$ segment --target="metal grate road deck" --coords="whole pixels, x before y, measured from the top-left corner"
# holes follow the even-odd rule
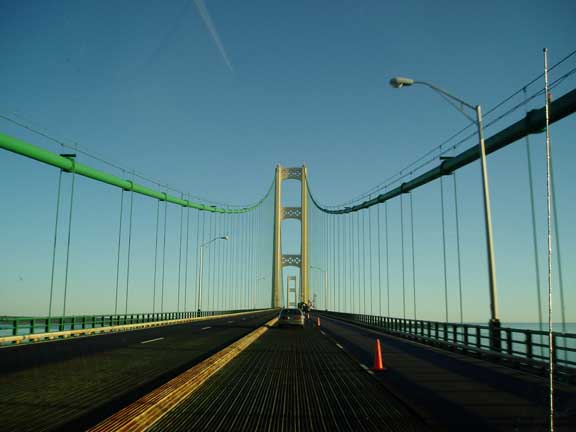
[[[335,342],[311,326],[304,329],[285,329],[273,328],[251,346],[223,370],[206,382],[203,387],[178,406],[165,415],[151,430],[158,431],[179,431],[200,430],[223,431],[370,431],[420,431],[428,429],[419,418],[389,393],[353,359],[336,346]]]

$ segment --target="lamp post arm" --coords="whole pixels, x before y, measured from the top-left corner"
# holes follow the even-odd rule
[[[208,241],[200,245],[200,248],[203,248],[208,245],[214,242],[220,238],[215,238],[213,239]]]
[[[476,107],[471,105],[446,91],[441,88],[427,82],[421,81],[414,81],[414,84],[419,84],[424,85],[430,88],[436,92],[442,97],[451,105],[473,123],[477,124],[476,119],[465,112],[463,108],[464,106],[476,112]]]
[[[414,81],[415,84],[421,84],[427,86],[437,92],[459,103],[460,104],[465,106],[474,111],[476,111],[476,107],[470,104],[455,96],[443,89],[437,86],[427,82],[423,81]]]

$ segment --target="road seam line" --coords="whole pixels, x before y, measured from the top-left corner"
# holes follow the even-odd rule
[[[153,342],[160,340],[163,340],[164,338],[165,337],[161,337],[153,339],[140,342],[141,344],[145,344]]]

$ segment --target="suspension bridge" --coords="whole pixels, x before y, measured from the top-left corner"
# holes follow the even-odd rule
[[[535,260],[525,266],[539,270],[530,137],[571,117],[576,109],[576,89],[536,108],[484,140],[480,108],[476,108],[479,142],[462,151],[435,157],[420,169],[409,169],[388,185],[344,206],[325,206],[313,192],[307,166],[276,167],[274,177],[259,202],[241,207],[202,202],[186,194],[152,186],[134,173],[123,177],[80,160],[82,154],[52,151],[13,136],[0,134],[3,160],[28,170],[41,166],[53,180],[53,209],[50,226],[36,227],[34,212],[25,217],[30,230],[42,233],[42,262],[30,258],[26,264],[41,273],[42,298],[26,298],[17,311],[41,303],[44,314],[9,313],[0,318],[0,430],[331,430],[493,430],[518,431],[546,430],[550,415],[548,374],[553,370],[555,419],[558,431],[576,428],[576,332],[567,318],[568,308],[559,259],[559,322],[550,333],[545,327],[540,276],[536,274],[536,289],[527,286],[523,293],[537,305],[538,326],[514,325],[499,310],[498,297],[510,287],[497,285],[498,246],[508,250],[506,232],[492,233],[487,161],[501,152],[527,152],[531,205],[517,217],[532,221],[523,236],[533,239]],[[483,191],[474,195],[482,228],[461,221],[470,210],[458,206],[464,196],[456,177],[477,175],[481,165]],[[280,309],[301,307],[307,311],[304,329],[286,329],[275,326]],[[283,223],[290,218],[300,223],[299,254],[283,253]],[[300,182],[300,204],[283,205],[283,184],[288,181]],[[90,221],[102,206],[113,212],[104,231],[91,231]],[[34,186],[4,178],[4,187],[18,187],[29,200],[34,200]],[[12,251],[23,262],[36,246],[19,241]],[[465,280],[465,253],[483,260]],[[418,248],[434,248],[437,263],[419,261]],[[436,197],[418,214],[418,191]],[[86,189],[104,190],[98,203],[84,199]],[[421,293],[435,289],[436,303],[419,300]],[[473,241],[464,242],[486,229],[486,241]],[[404,78],[393,81],[396,87],[418,83]],[[95,237],[110,244],[106,250],[99,250]],[[441,284],[430,283],[430,273],[440,274]],[[440,311],[443,320],[430,320],[431,312]],[[560,237],[556,231],[555,249],[560,257]],[[88,312],[91,302],[107,307]],[[558,212],[554,201],[554,228],[558,228]],[[287,275],[288,267],[296,271],[297,277]],[[4,222],[7,239],[12,227]]]

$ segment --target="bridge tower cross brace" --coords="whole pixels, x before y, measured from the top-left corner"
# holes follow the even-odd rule
[[[274,230],[272,294],[272,301],[273,307],[278,308],[281,306],[281,291],[282,271],[283,267],[290,266],[298,267],[300,270],[300,301],[308,304],[309,298],[308,273],[308,205],[307,170],[305,166],[298,168],[284,168],[277,164],[275,178],[275,199],[274,222]],[[281,245],[281,229],[282,221],[286,219],[298,219],[301,223],[301,247],[299,255],[283,255]],[[282,182],[289,179],[293,179],[301,181],[301,207],[283,207],[281,198],[282,194]]]

